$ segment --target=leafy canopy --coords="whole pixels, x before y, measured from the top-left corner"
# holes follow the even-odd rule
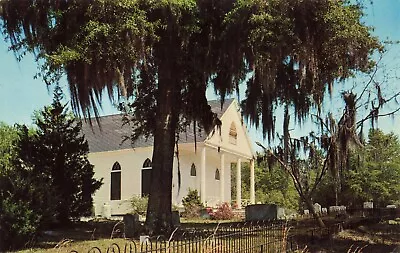
[[[207,128],[213,121],[204,119],[209,117],[204,91],[210,82],[222,98],[231,93],[251,74],[247,84],[246,98],[243,103],[245,116],[257,126],[262,125],[264,134],[271,138],[274,128],[274,109],[278,103],[287,103],[293,105],[299,122],[304,118],[312,107],[320,108],[326,87],[331,87],[335,81],[345,79],[358,71],[369,71],[374,63],[369,57],[375,49],[382,49],[377,39],[370,34],[370,28],[361,23],[362,7],[346,1],[320,0],[316,1],[248,0],[199,1],[191,0],[169,1],[129,0],[65,1],[55,0],[30,2],[2,1],[2,16],[4,29],[16,53],[35,52],[42,67],[41,73],[50,84],[63,73],[67,75],[75,111],[82,111],[87,117],[93,108],[95,115],[102,100],[102,90],[106,89],[110,98],[114,100],[115,88],[119,95],[131,95],[136,101],[132,108],[139,113],[136,121],[145,120],[136,126],[150,132],[153,124],[151,120],[157,100],[157,85],[164,69],[160,66],[165,62],[170,64],[169,71],[175,75],[172,81],[180,87],[180,98],[176,107],[184,115],[203,120]]]
[[[378,129],[370,129],[368,137],[368,141],[364,149],[358,151],[351,156],[351,169],[348,173],[348,186],[350,193],[354,195],[354,199],[361,201],[372,201],[378,206],[384,207],[389,204],[400,204],[400,144],[398,137],[392,133],[386,134]]]

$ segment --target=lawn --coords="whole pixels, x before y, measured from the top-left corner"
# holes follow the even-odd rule
[[[304,249],[306,244],[307,248],[304,252],[347,252],[351,248],[354,250],[350,252],[380,252],[378,253],[392,252],[395,247],[400,246],[400,220],[395,220],[365,224],[361,224],[351,228],[346,229],[332,236],[322,236],[315,232],[310,232],[312,227],[314,227],[313,222],[309,220],[301,220],[289,229],[289,240],[287,245],[291,245],[293,249]],[[87,252],[94,247],[98,247],[103,252],[107,252],[107,249],[114,243],[120,247],[120,252],[124,252],[124,248],[128,240],[123,239],[123,224],[115,221],[98,220],[100,221],[83,222],[77,223],[66,229],[55,229],[38,238],[37,244],[33,247],[17,252],[70,252],[74,250],[80,253]],[[216,228],[218,221],[200,220],[190,220],[188,221],[183,221],[181,226],[187,229],[198,230]],[[220,252],[229,252],[226,242],[232,240],[236,241],[236,248],[239,243],[240,234],[235,238],[224,238],[215,244],[211,244],[214,248],[218,248]],[[260,234],[251,239],[253,242],[259,240]],[[329,225],[337,220],[331,219],[326,220]],[[213,252],[206,246],[200,246],[208,252]],[[179,252],[191,252],[186,245],[186,249]],[[133,242],[139,244],[138,238]],[[116,248],[112,252],[119,252]],[[279,236],[280,231],[276,230]],[[362,248],[362,251],[355,250]]]

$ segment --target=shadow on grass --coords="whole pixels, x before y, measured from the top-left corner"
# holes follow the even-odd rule
[[[53,248],[60,244],[64,242],[72,241],[77,242],[95,240],[103,239],[118,238],[123,237],[124,225],[118,221],[103,220],[105,221],[74,222],[66,227],[54,227],[50,230],[45,231],[39,234],[33,248],[40,248],[44,249]]]
[[[392,244],[378,243],[362,241],[351,239],[334,238],[328,239],[323,239],[309,238],[305,237],[298,241],[298,248],[303,249],[307,244],[307,248],[311,253],[318,252],[331,252],[336,253],[353,252],[357,249],[363,248],[361,252],[366,253],[388,253],[392,252],[399,245]],[[292,249],[297,248],[294,244]],[[353,249],[353,251],[349,251],[349,249]]]
[[[400,239],[399,226],[393,226],[379,223],[373,224],[364,224],[352,229],[347,229],[335,235],[321,234],[297,231],[298,232],[290,237],[288,242],[292,249],[303,249],[306,245],[309,251],[310,252],[355,252],[356,249],[363,249],[359,252],[368,253],[386,253],[394,252],[395,248],[400,246]]]

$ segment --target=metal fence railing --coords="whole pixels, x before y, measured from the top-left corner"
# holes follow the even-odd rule
[[[145,237],[140,240],[126,240],[124,245],[112,244],[106,249],[101,249],[95,246],[86,252],[91,253],[179,253],[223,253],[228,252],[237,253],[241,252],[248,253],[269,253],[292,252],[302,248],[313,240],[330,239],[332,235],[337,233],[344,229],[360,225],[357,223],[338,222],[327,226],[323,228],[313,226],[309,227],[299,227],[296,223],[292,223],[283,221],[259,221],[253,222],[222,223],[209,228],[177,229],[169,236]],[[386,217],[388,218],[399,217],[398,210],[393,210],[376,209],[374,210],[347,210],[348,213],[359,214],[364,218],[360,222],[368,222],[380,217]],[[303,236],[304,240],[299,239],[299,233]],[[71,253],[85,253],[73,250]],[[395,228],[400,231],[400,226]]]
[[[159,253],[188,253],[197,252],[202,253],[243,252],[247,253],[272,252],[286,252],[287,247],[288,225],[286,222],[278,222],[263,221],[250,223],[242,222],[238,223],[220,224],[214,228],[202,229],[190,229],[175,230],[168,239],[164,236],[151,237],[147,237],[141,242],[138,240],[126,240],[125,245],[112,244],[108,249],[103,250],[97,247],[91,248],[87,253],[100,253],[104,252],[111,253],[152,253],[150,252]],[[76,251],[71,251],[71,253],[81,253]]]

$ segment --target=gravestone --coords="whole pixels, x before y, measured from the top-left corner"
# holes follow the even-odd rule
[[[330,206],[329,208],[329,212],[330,214],[337,213],[340,211],[340,207],[338,206]]]
[[[176,227],[180,225],[180,218],[179,211],[172,211],[172,224],[175,228]]]
[[[110,219],[111,217],[111,206],[109,204],[105,203],[103,205],[103,209],[102,216],[105,218]]]
[[[246,221],[252,221],[267,220],[284,219],[285,217],[285,213],[283,208],[281,208],[274,204],[256,204],[254,205],[249,205],[245,207],[245,217]]]
[[[141,235],[139,238],[140,245],[141,244],[148,244],[152,243],[150,241],[150,236],[148,235]]]
[[[373,209],[374,207],[373,202],[364,202],[363,204],[363,208],[366,209]]]
[[[304,215],[309,215],[309,210],[307,209],[304,210]]]
[[[327,214],[328,213],[327,208],[321,208],[322,215],[323,214]]]
[[[396,209],[396,205],[387,205],[386,208],[392,209]]]
[[[316,203],[312,206],[314,206],[314,209],[316,213],[321,213],[321,205],[318,203]]]
[[[139,232],[141,224],[139,220],[139,215],[137,214],[127,214],[123,216],[124,228],[124,232],[126,237],[131,238],[133,237]]]

